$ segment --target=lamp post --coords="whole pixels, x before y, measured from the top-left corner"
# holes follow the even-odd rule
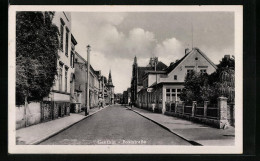
[[[104,76],[102,76],[102,108],[104,108]]]
[[[89,45],[87,45],[87,107],[85,109],[85,115],[86,117],[89,113],[90,98],[89,87],[89,79],[90,65],[90,56],[91,46]]]

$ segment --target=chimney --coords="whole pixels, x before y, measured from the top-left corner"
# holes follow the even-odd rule
[[[224,58],[230,59],[230,55],[224,55]]]
[[[154,57],[154,63],[157,64],[158,64],[158,57]]]
[[[189,48],[186,48],[185,50],[185,54],[186,56],[189,52]]]

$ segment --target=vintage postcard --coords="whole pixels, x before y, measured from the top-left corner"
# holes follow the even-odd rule
[[[83,6],[18,6],[10,5],[9,9],[8,58],[8,122],[8,149],[11,154],[163,154],[243,154],[243,149],[243,62],[242,52],[243,42],[243,6]]]

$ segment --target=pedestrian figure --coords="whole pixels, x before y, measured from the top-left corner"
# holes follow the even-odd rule
[[[98,104],[100,110],[101,107],[101,102],[99,100]]]

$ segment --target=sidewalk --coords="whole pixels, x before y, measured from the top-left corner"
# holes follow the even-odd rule
[[[70,113],[70,116],[66,116],[58,119],[39,124],[16,130],[16,144],[19,145],[26,144],[33,145],[37,144],[62,131],[82,120],[98,112],[104,108],[98,109],[100,108],[92,108],[94,109],[90,109],[89,115],[87,116],[86,117],[84,112],[78,113]],[[105,108],[107,107],[106,105]]]
[[[137,113],[156,123],[184,139],[196,145],[215,146],[230,146],[234,145],[235,139],[235,128],[233,127],[228,127],[230,128],[224,130],[215,128],[205,125],[196,123],[186,120],[171,116],[167,116],[162,114],[156,113],[151,112],[146,110],[133,107],[132,110]]]

